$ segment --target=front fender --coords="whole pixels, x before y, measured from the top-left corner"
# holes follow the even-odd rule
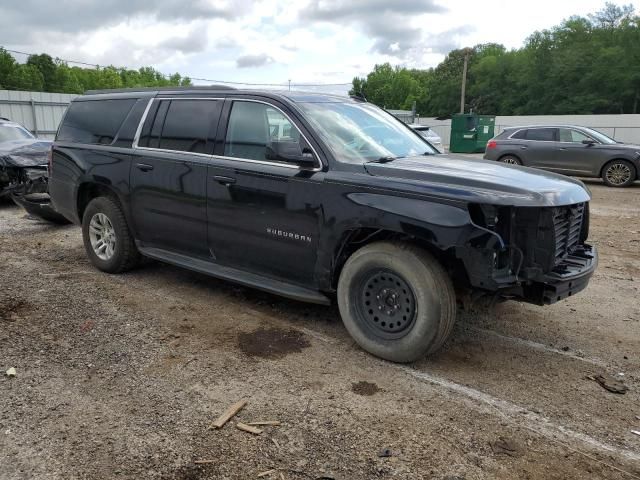
[[[473,224],[466,204],[461,203],[454,205],[416,197],[403,197],[373,192],[346,192],[342,197],[347,203],[342,202],[342,208],[335,212],[327,212],[327,225],[322,231],[320,246],[318,279],[320,284],[325,288],[332,283],[334,263],[351,233],[360,229],[379,230],[421,240],[444,252],[452,247],[464,245],[475,232],[480,233]]]

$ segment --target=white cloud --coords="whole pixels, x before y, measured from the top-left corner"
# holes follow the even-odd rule
[[[349,2],[334,0],[159,0],[152,3],[142,0],[103,0],[99,3],[82,0],[66,0],[65,8],[46,0],[24,0],[3,4],[0,26],[5,47],[93,63],[131,67],[152,66],[166,73],[178,72],[194,77],[222,80],[287,84],[288,79],[300,83],[333,83],[350,82],[355,75],[364,75],[377,63],[388,62],[419,68],[435,66],[450,49],[490,42],[504,43],[508,48],[518,47],[535,29],[550,28],[572,14],[586,15],[603,7],[602,0],[520,2],[492,0],[474,4],[460,0],[353,0]],[[105,17],[104,10],[114,13]]]

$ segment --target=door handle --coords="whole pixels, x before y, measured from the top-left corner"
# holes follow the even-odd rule
[[[232,177],[216,175],[215,174],[212,178],[219,183],[226,186],[229,186],[235,183],[236,183],[236,179]]]
[[[560,147],[559,150],[563,151],[567,151],[567,148],[565,147]]]
[[[136,163],[135,166],[140,170],[144,172],[150,171],[154,169],[153,165],[146,164],[142,163]]]
[[[521,146],[520,149],[522,150],[526,150],[529,148],[526,146]]]

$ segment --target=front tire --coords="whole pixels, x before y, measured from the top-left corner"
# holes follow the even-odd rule
[[[614,160],[605,166],[602,172],[602,178],[607,186],[614,187],[626,187],[632,184],[636,178],[636,171],[633,164],[625,160]]]
[[[357,250],[347,261],[340,275],[338,286],[338,305],[345,326],[353,338],[363,349],[376,356],[395,362],[411,362],[437,351],[449,337],[455,321],[456,308],[454,288],[447,273],[434,257],[427,252],[410,244],[387,242],[376,242]]]
[[[107,197],[98,197],[90,201],[84,212],[82,222],[82,230],[85,249],[92,264],[99,269],[108,273],[122,273],[135,267],[140,262],[140,256],[129,230],[123,211],[117,202]]]

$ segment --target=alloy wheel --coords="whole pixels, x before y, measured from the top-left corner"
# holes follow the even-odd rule
[[[607,181],[613,185],[623,185],[628,182],[631,178],[631,170],[628,165],[621,163],[615,163],[608,168],[606,172],[606,177]]]
[[[103,213],[96,213],[91,219],[89,226],[89,237],[92,249],[97,257],[102,260],[107,261],[113,257],[116,245],[116,237],[115,230],[109,218]]]
[[[502,159],[501,158],[501,162],[506,164],[519,165],[520,165],[520,162],[514,157],[506,157]]]

